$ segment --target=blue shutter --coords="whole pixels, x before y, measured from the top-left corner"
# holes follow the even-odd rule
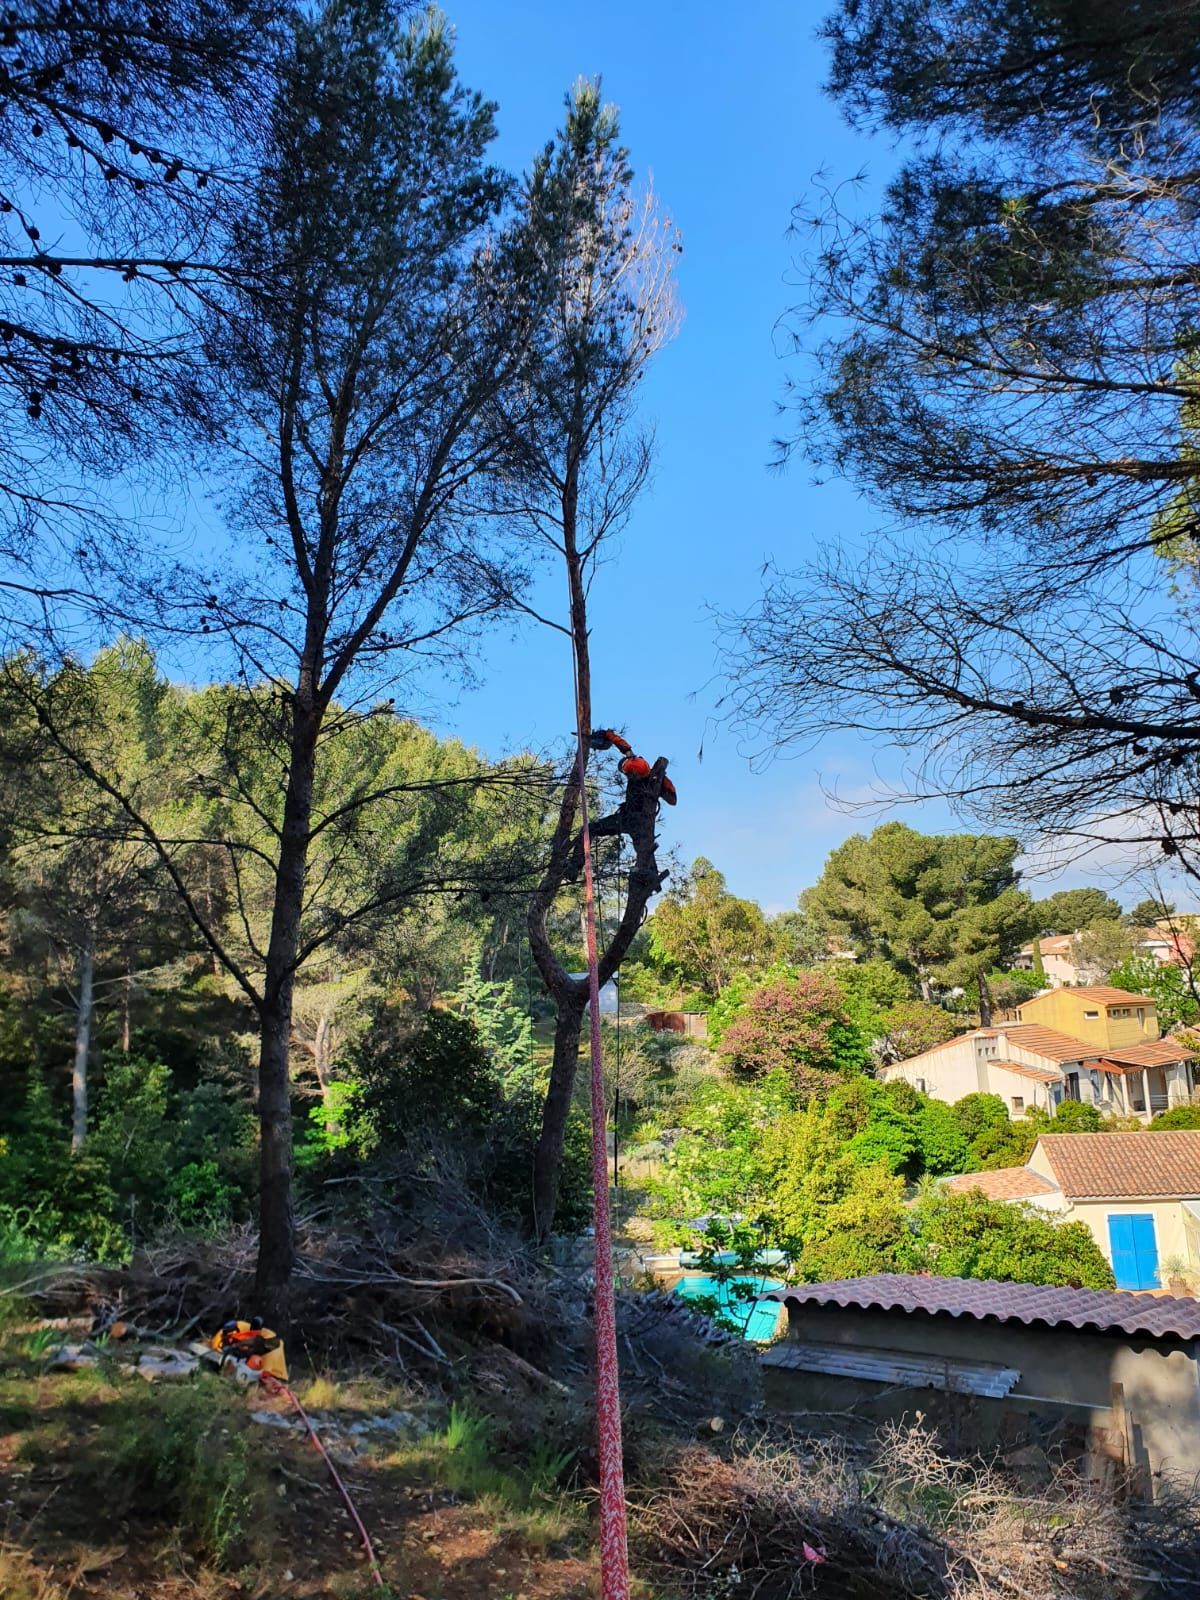
[[[1137,1280],[1137,1261],[1133,1237],[1132,1218],[1128,1216],[1111,1215],[1107,1218],[1113,1271],[1117,1287],[1121,1289],[1135,1289],[1139,1287]]]
[[[1137,1257],[1140,1289],[1156,1289],[1161,1286],[1158,1268],[1158,1255],[1153,1214],[1133,1215],[1135,1249]]]
[[[1160,1287],[1154,1220],[1152,1214],[1109,1215],[1108,1226],[1113,1269],[1117,1288],[1129,1290],[1146,1290]]]

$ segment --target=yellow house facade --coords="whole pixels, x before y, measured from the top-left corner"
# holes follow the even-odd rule
[[[1080,988],[1059,988],[1035,997],[1018,1007],[1018,1019],[1055,1029],[1096,1047],[1101,1051],[1158,1040],[1161,1036],[1154,999],[1103,986]]]

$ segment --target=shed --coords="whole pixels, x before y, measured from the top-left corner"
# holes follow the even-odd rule
[[[689,1037],[703,1038],[707,1036],[708,1020],[706,1012],[661,1011],[648,1011],[642,1019],[648,1026],[656,1031],[669,1031],[679,1033]]]
[[[952,1278],[885,1274],[789,1288],[773,1294],[788,1308],[787,1334],[762,1354],[768,1402],[783,1411],[854,1411],[882,1420],[921,1412],[969,1448],[996,1448],[1024,1460],[1077,1460],[1090,1477],[1104,1477],[1120,1466],[1134,1472],[1149,1486],[1174,1477],[1192,1479],[1200,1452],[1199,1303],[1194,1299]]]

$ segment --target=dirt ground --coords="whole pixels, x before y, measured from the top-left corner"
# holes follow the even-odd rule
[[[317,1452],[301,1434],[265,1426],[254,1427],[256,1467],[269,1487],[271,1513],[252,1561],[222,1571],[194,1559],[169,1520],[155,1515],[152,1502],[116,1520],[97,1499],[88,1478],[74,1470],[101,1431],[111,1394],[104,1386],[44,1375],[25,1387],[8,1380],[9,1405],[0,1401],[0,1595],[5,1600],[186,1600],[354,1597],[379,1594],[357,1535]],[[565,1539],[527,1538],[486,1501],[431,1482],[429,1468],[390,1453],[340,1459],[338,1467],[374,1543],[389,1595],[412,1600],[576,1600],[596,1592],[595,1569],[585,1509]],[[286,1401],[253,1394],[238,1399],[249,1410],[290,1411]],[[32,1461],[27,1446],[35,1434],[44,1445]]]

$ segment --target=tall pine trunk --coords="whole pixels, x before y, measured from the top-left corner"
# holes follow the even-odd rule
[[[585,987],[583,995],[566,994],[559,999],[556,1016],[552,1065],[534,1163],[534,1212],[536,1237],[545,1240],[552,1227],[557,1207],[563,1150],[577,1072],[583,1016],[587,1001]]]
[[[123,1054],[129,1054],[131,1047],[132,1018],[133,962],[131,950],[127,947],[125,954],[125,972],[122,989],[121,1036],[121,1049]]]
[[[992,1023],[992,1001],[986,975],[981,969],[978,976],[980,1023],[982,1027],[990,1027]]]
[[[89,923],[79,952],[78,991],[72,1082],[72,1152],[79,1153],[86,1142],[88,1111],[88,1071],[94,1004],[94,983],[96,940],[95,923]]]
[[[260,1139],[259,1244],[255,1286],[256,1309],[272,1327],[283,1330],[288,1324],[288,1293],[294,1260],[293,1155],[290,1070],[293,998],[310,835],[316,748],[321,718],[310,694],[301,689],[295,697],[289,780],[285,797],[270,939],[267,948],[260,1019],[259,1104]]]

